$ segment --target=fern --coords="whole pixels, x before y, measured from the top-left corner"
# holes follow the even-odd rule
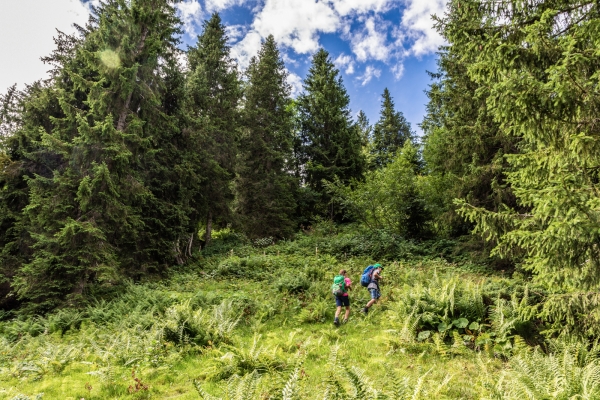
[[[552,352],[546,355],[537,349],[530,353],[521,353],[510,360],[511,371],[507,374],[507,378],[502,385],[506,398],[511,399],[528,398],[532,399],[545,398],[570,398],[575,397],[585,399],[595,399],[600,398],[600,363],[597,358],[587,357],[588,351],[584,345],[576,342],[551,342]],[[592,349],[591,354],[597,354],[597,349]]]
[[[198,380],[194,380],[193,383],[201,399],[206,400],[251,400],[256,398],[256,390],[260,380],[260,375],[255,371],[252,372],[241,377],[237,375],[233,375],[228,379],[228,383],[225,392],[225,398],[222,398],[209,395],[202,387]]]
[[[296,394],[298,381],[299,380],[300,366],[297,366],[291,374],[283,389],[282,394],[282,400],[293,400],[298,398]]]

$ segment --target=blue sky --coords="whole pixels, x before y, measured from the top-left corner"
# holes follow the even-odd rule
[[[184,46],[195,43],[197,34],[201,33],[202,21],[210,17],[212,12],[219,12],[228,28],[233,55],[242,69],[259,49],[261,41],[272,33],[280,47],[290,74],[289,81],[297,95],[309,67],[312,54],[320,47],[327,49],[340,71],[351,99],[351,108],[354,115],[360,110],[364,110],[372,124],[377,121],[381,102],[380,96],[386,86],[390,90],[398,110],[403,112],[415,131],[420,132],[417,124],[422,120],[427,99],[424,93],[430,81],[427,70],[436,71],[435,53],[443,41],[433,28],[431,14],[443,14],[445,0],[182,0],[177,7],[184,24]],[[45,77],[48,69],[38,58],[49,54],[55,46],[52,40],[56,29],[69,33],[73,31],[72,23],[85,24],[89,14],[89,4],[99,0],[0,0],[0,55],[0,92],[16,82],[21,88],[26,84]]]
[[[382,93],[386,86],[393,96],[397,109],[403,113],[416,132],[420,133],[418,126],[424,115],[427,98],[424,92],[431,81],[426,71],[436,71],[436,49],[444,42],[434,29],[431,14],[442,14],[444,7],[444,0],[199,0],[186,0],[178,6],[186,33],[182,36],[186,45],[195,43],[196,35],[201,32],[202,21],[210,16],[212,12],[219,12],[225,25],[229,27],[231,50],[241,68],[246,66],[250,57],[256,54],[262,40],[269,34],[273,34],[280,47],[289,72],[294,95],[301,91],[301,83],[309,68],[312,55],[320,47],[325,48],[340,70],[345,85],[350,96],[353,115],[363,109],[373,125],[378,120]]]

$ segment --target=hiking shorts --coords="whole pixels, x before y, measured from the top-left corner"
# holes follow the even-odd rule
[[[371,295],[371,299],[377,300],[378,299],[381,297],[381,293],[380,293],[379,289],[371,288],[369,291]]]
[[[335,296],[336,304],[337,307],[343,307],[341,306],[348,307],[350,306],[349,296]]]

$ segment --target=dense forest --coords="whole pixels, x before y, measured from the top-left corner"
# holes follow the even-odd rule
[[[310,337],[273,347],[273,356],[259,356],[258,335],[286,325],[291,301],[296,301],[296,324],[322,324],[329,316],[324,294],[329,276],[314,265],[342,266],[357,274],[374,259],[392,264],[388,308],[363,323],[389,324],[388,353],[421,365],[417,375],[396,382],[391,399],[421,393],[432,398],[524,398],[563,398],[582,393],[591,399],[600,397],[600,362],[595,341],[600,333],[600,177],[600,5],[594,0],[449,0],[445,14],[432,17],[447,44],[439,49],[437,71],[432,71],[422,137],[416,135],[387,89],[382,93],[379,119],[372,124],[363,112],[353,114],[345,87],[329,53],[323,48],[315,53],[300,96],[292,98],[284,61],[273,36],[268,36],[243,72],[230,54],[226,27],[216,12],[205,22],[194,46],[180,50],[181,23],[172,0],[105,0],[95,7],[88,23],[73,36],[58,32],[55,51],[42,59],[51,69],[49,78],[17,90],[16,85],[0,96],[0,314],[7,359],[16,360],[44,334],[85,331],[86,324],[111,326],[124,315],[129,335],[176,344],[179,364],[190,354],[200,354],[210,363],[224,355],[215,346],[221,341],[238,358],[255,366],[234,365],[194,380],[199,395],[209,398],[201,383],[225,380],[252,398],[258,385],[291,399],[298,386],[311,352]],[[443,389],[450,379],[433,371],[435,386],[423,387],[429,354],[443,358],[444,368],[452,369],[451,357],[465,357],[463,351],[487,353],[491,361],[478,361],[490,370],[468,389]],[[312,372],[328,383],[334,398],[379,398],[360,371],[348,368],[344,379],[329,374]],[[241,319],[253,337],[255,354],[237,354],[252,343],[230,336]],[[266,305],[255,297],[265,279],[280,303]],[[560,390],[549,383],[564,365],[557,362],[561,353],[571,369]],[[259,384],[259,374],[289,371],[289,379]],[[120,398],[114,378],[99,398]],[[276,352],[307,353],[294,361],[277,361]],[[147,391],[134,372],[129,394]],[[230,292],[229,282],[238,279],[251,286]],[[322,333],[321,339],[339,343],[338,333]],[[234,319],[232,309],[242,297],[241,317]],[[497,383],[493,375],[504,367],[511,371]],[[177,289],[205,294],[166,296]],[[164,316],[164,327],[147,322]],[[110,359],[106,365],[135,365]],[[337,366],[336,349],[328,365]],[[209,299],[211,290],[224,296]],[[164,285],[154,292],[146,285]],[[356,348],[363,344],[347,336]],[[209,282],[191,284],[208,276]],[[355,397],[345,390],[355,387]]]

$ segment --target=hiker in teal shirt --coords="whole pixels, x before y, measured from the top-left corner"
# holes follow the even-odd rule
[[[351,288],[352,282],[347,276],[347,271],[343,269],[339,271],[339,275],[335,278],[338,279],[343,277],[344,282],[343,287],[340,293],[334,295],[336,302],[337,307],[334,320],[334,325],[338,326],[340,325],[339,316],[341,313],[342,307],[346,307],[344,318],[342,322],[346,323],[349,317],[350,311],[350,303],[349,299],[348,292]],[[334,285],[336,281],[334,278]]]

